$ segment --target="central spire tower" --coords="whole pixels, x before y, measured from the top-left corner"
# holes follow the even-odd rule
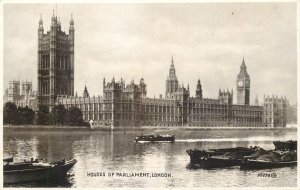
[[[174,93],[177,91],[178,87],[178,81],[176,76],[176,72],[174,64],[173,56],[172,55],[171,63],[169,71],[169,74],[167,78],[166,85],[166,92],[165,97],[168,98],[172,98],[174,97]]]

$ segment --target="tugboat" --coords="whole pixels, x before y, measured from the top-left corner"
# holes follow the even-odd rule
[[[5,184],[17,183],[33,181],[48,180],[46,181],[53,179],[60,179],[64,178],[67,174],[68,171],[77,163],[76,159],[65,161],[65,159],[60,160],[55,162],[49,163],[44,162],[40,160],[31,158],[31,160],[29,161],[24,160],[24,162],[13,162],[13,158],[8,158],[10,159],[3,159],[3,163],[4,181]]]
[[[137,142],[174,142],[175,140],[175,136],[172,134],[163,135],[153,134],[139,134],[135,137],[134,141]]]

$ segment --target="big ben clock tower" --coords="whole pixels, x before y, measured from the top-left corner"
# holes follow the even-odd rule
[[[250,78],[247,72],[247,68],[245,64],[244,57],[243,60],[241,67],[240,65],[240,71],[238,75],[237,76],[237,81],[236,79],[237,87],[237,104],[242,105],[249,105],[250,103]]]

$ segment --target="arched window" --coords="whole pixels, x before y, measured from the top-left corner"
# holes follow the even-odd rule
[[[47,94],[47,81],[44,81],[44,94]]]
[[[44,88],[43,81],[41,81],[41,93],[44,94]]]
[[[50,81],[48,79],[47,84],[47,94],[51,93],[50,92]]]
[[[47,91],[44,93],[49,94],[49,81],[45,81],[45,89],[46,87],[45,91]]]
[[[66,67],[66,64],[65,57],[64,55],[62,60],[63,62],[63,68],[65,71]]]
[[[43,54],[42,59],[42,68],[45,69],[46,67],[45,62],[46,64],[45,60],[45,56]]]
[[[61,57],[62,56],[58,55],[58,67],[60,70],[62,66],[60,65],[62,64],[61,61]]]

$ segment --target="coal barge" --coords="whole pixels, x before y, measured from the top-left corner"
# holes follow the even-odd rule
[[[297,141],[274,141],[275,149],[273,150],[265,150],[259,147],[252,147],[248,148],[242,147],[233,148],[217,149],[212,149],[202,150],[192,149],[186,150],[190,157],[190,166],[193,168],[204,168],[202,169],[218,168],[236,166],[240,166],[240,169],[244,170],[261,169],[268,169],[272,168],[281,167],[293,166],[297,164]]]
[[[294,141],[291,140],[287,141],[274,141],[273,143],[275,147],[275,149],[271,151],[266,152],[265,154],[261,154],[260,156],[249,158],[245,157],[245,159],[241,162],[240,167],[241,170],[250,170],[263,169],[267,169],[285,167],[296,166],[297,164],[297,141]]]
[[[212,168],[227,167],[239,165],[245,156],[248,156],[252,154],[256,151],[257,151],[258,147],[244,148],[246,147],[237,147],[235,148],[213,149],[204,150],[190,149],[186,151],[190,157],[190,164],[192,168],[202,168],[207,169]]]

